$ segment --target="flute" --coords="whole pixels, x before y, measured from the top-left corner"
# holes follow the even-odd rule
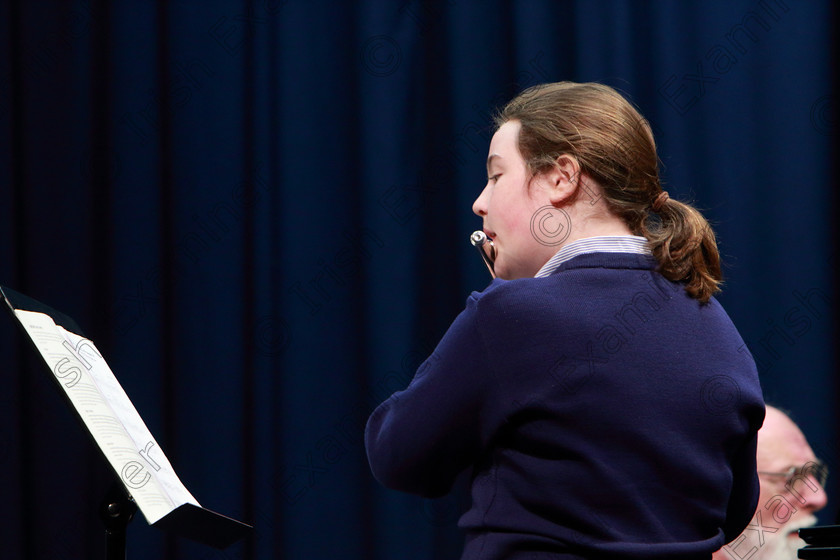
[[[494,263],[496,256],[495,248],[492,240],[488,238],[486,234],[483,231],[479,230],[472,233],[470,237],[470,241],[474,247],[476,247],[481,256],[484,263],[487,267],[493,279],[495,279]],[[485,249],[485,245],[488,246],[489,255]]]

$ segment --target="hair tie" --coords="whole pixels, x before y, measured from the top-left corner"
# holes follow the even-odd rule
[[[651,209],[655,212],[659,212],[662,206],[669,198],[668,192],[663,190],[653,201],[651,205]]]

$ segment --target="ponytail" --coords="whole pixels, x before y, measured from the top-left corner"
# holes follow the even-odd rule
[[[642,233],[648,240],[652,252],[659,265],[659,272],[669,280],[685,283],[685,289],[688,294],[701,302],[706,303],[711,296],[719,292],[722,279],[719,254],[714,233],[708,222],[699,211],[690,205],[669,198],[666,192],[662,191],[663,196],[658,197],[651,206],[649,218],[642,223]]]

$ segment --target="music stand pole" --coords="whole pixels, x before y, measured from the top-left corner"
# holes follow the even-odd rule
[[[120,484],[114,483],[100,504],[100,516],[106,529],[106,560],[126,560],[126,531],[128,523],[132,520],[137,509],[136,503],[125,492]]]

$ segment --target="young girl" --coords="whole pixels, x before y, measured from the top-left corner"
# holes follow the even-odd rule
[[[713,232],[698,210],[670,198],[660,185],[655,145],[649,125],[619,93],[604,85],[561,82],[527,89],[502,109],[488,154],[488,183],[473,206],[495,248],[495,280],[482,293],[475,293],[406,389],[391,396],[372,413],[366,429],[366,445],[373,475],[388,487],[433,498],[448,493],[458,473],[471,468],[472,505],[458,523],[468,533],[462,559],[704,559],[740,534],[753,517],[758,496],[755,460],[756,433],[763,420],[764,406],[755,365],[735,327],[713,296],[720,283],[719,257]]]

